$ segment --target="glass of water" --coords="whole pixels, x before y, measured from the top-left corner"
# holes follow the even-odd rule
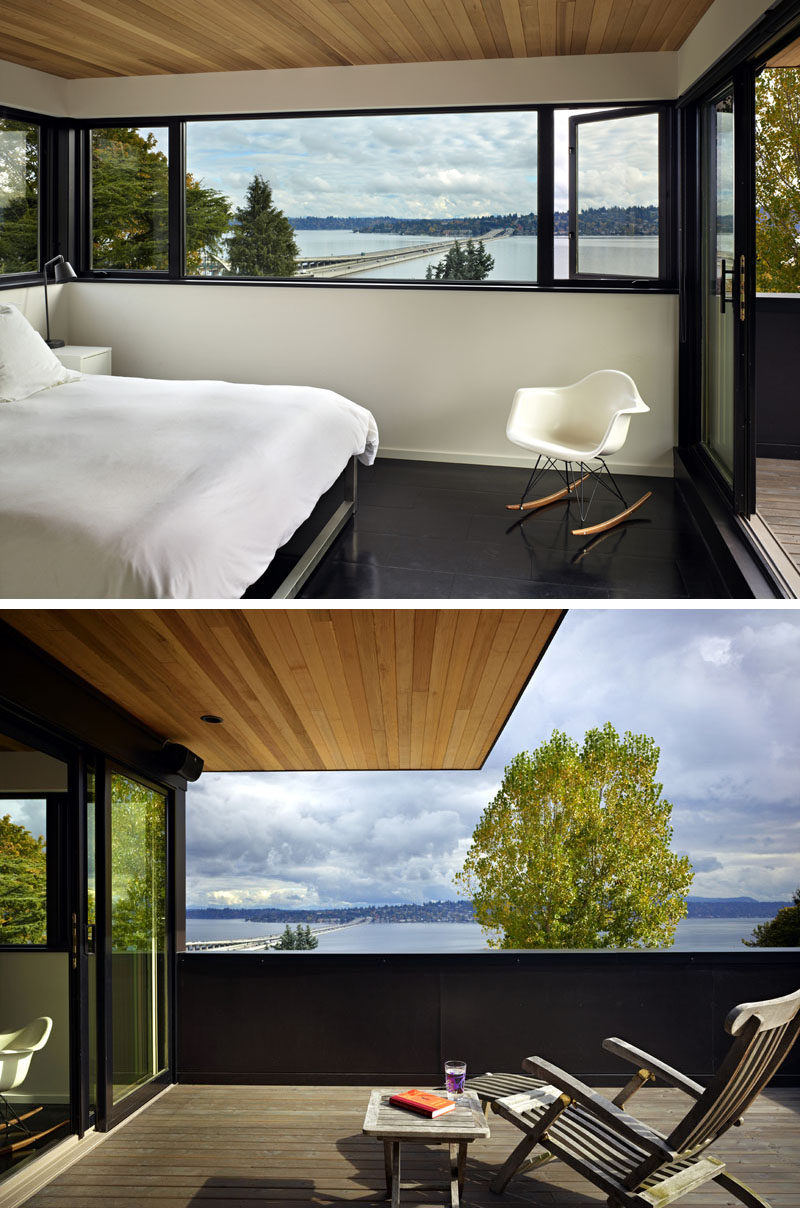
[[[464,1092],[464,1088],[466,1075],[466,1062],[458,1060],[445,1061],[445,1084],[448,1098],[455,1100]]]

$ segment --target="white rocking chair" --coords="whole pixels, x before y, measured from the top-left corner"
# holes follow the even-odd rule
[[[52,1020],[48,1017],[39,1017],[22,1028],[9,1032],[0,1032],[0,1155],[26,1148],[42,1137],[62,1126],[63,1122],[41,1132],[33,1132],[24,1122],[44,1109],[38,1107],[22,1114],[15,1113],[4,1094],[20,1086],[27,1076],[33,1054],[44,1048],[52,1029]]]
[[[649,408],[642,400],[632,379],[620,370],[601,370],[591,374],[574,384],[563,387],[520,388],[515,395],[505,433],[511,441],[538,454],[537,460],[519,503],[507,505],[510,510],[529,512],[563,499],[578,501],[582,527],[571,530],[574,536],[590,535],[611,528],[627,518],[652,495],[650,491],[629,506],[604,458],[618,451],[626,440],[631,416],[648,412]],[[622,501],[624,510],[610,519],[591,526],[585,525],[589,509],[600,484]],[[564,484],[563,489],[526,502],[526,497],[543,474],[550,469],[556,470]],[[594,483],[587,501],[584,484],[590,480]],[[599,468],[589,465],[593,460],[600,463]]]

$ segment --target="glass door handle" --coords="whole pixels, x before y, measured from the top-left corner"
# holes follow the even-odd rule
[[[726,276],[727,274],[726,259],[721,259],[720,282],[720,314],[725,314],[726,290]]]
[[[739,274],[739,317],[741,322],[744,323],[746,316],[746,263],[745,254],[740,255]]]

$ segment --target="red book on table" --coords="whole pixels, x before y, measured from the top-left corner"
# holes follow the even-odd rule
[[[408,1109],[428,1117],[433,1118],[453,1110],[456,1105],[455,1101],[443,1097],[430,1092],[414,1088],[407,1091],[397,1093],[391,1096],[389,1102],[394,1105]]]

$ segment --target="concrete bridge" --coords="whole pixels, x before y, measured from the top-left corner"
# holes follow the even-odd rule
[[[282,932],[265,936],[244,939],[222,940],[186,941],[185,951],[190,952],[225,951],[257,951],[274,949],[280,940]],[[327,932],[335,931],[362,924],[368,921],[367,915],[345,923],[312,927],[311,931],[312,935],[317,936]]]
[[[421,244],[357,254],[350,253],[332,256],[298,257],[295,277],[334,278],[363,273],[373,269],[421,258],[444,257],[456,242],[464,245],[469,237],[461,237],[434,240]],[[510,229],[498,228],[476,237],[471,237],[473,241],[486,243],[501,238],[508,237],[511,233]]]

